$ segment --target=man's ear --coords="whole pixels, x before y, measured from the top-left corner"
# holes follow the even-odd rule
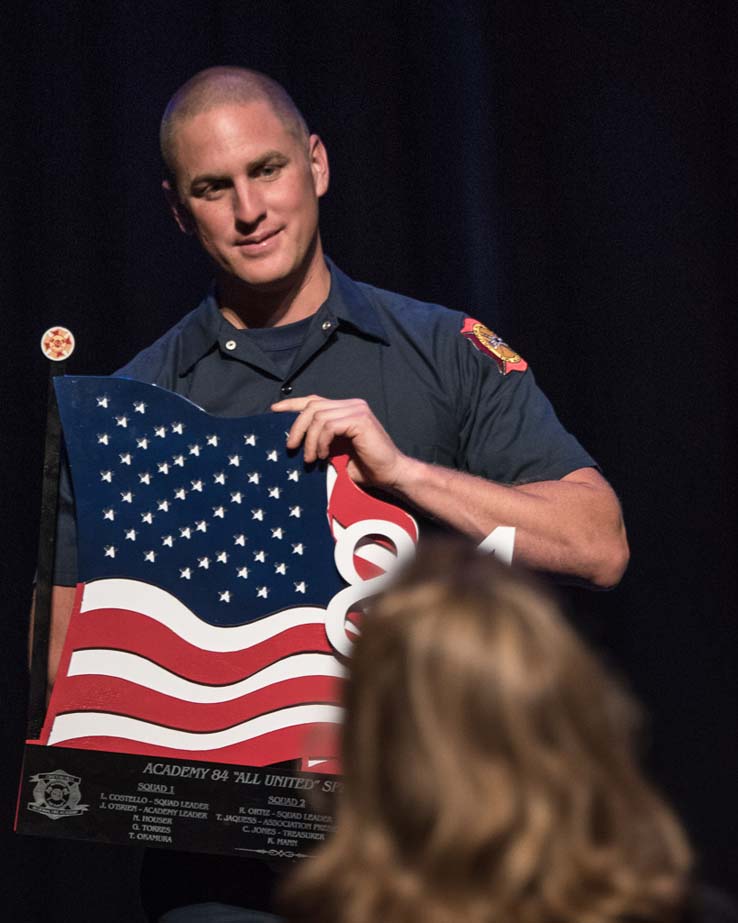
[[[330,172],[327,151],[322,141],[318,135],[311,135],[309,139],[309,149],[308,153],[315,191],[317,197],[321,197],[327,192],[329,184]]]
[[[162,187],[167,203],[176,223],[182,232],[188,235],[195,234],[195,226],[189,211],[180,199],[176,190],[170,181],[166,179],[162,183]]]

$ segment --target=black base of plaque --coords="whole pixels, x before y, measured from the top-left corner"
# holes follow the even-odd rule
[[[307,856],[333,828],[333,796],[342,784],[336,777],[300,772],[280,767],[243,767],[225,764],[26,744],[16,819],[17,833],[223,854],[239,854],[268,859],[297,859]]]

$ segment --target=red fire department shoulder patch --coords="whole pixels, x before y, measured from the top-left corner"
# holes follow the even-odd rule
[[[500,373],[504,375],[512,371],[524,372],[528,367],[527,362],[490,329],[473,318],[466,318],[460,332],[465,337],[471,342],[476,349],[492,357],[497,364]]]

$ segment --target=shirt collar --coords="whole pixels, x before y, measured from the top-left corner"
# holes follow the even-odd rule
[[[376,309],[364,291],[362,286],[351,279],[333,264],[332,260],[325,258],[331,274],[331,288],[323,309],[334,316],[340,321],[352,327],[359,332],[389,344],[389,339]]]
[[[386,331],[375,308],[361,287],[336,267],[330,259],[325,258],[332,278],[328,297],[318,310],[332,316],[358,332],[388,343]],[[181,343],[178,374],[183,375],[219,342],[227,324],[218,307],[214,284],[198,307],[181,322]]]
[[[198,307],[182,320],[180,332],[180,348],[178,366],[177,370],[179,375],[184,375],[196,362],[213,349],[217,343],[224,319],[219,311],[213,285]]]

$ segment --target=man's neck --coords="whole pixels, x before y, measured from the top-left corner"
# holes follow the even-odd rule
[[[230,276],[218,275],[216,285],[219,308],[224,317],[236,328],[274,327],[296,322],[314,314],[328,297],[330,286],[330,272],[325,262],[319,240],[312,256],[303,270],[283,286],[272,290],[258,290],[246,285],[240,280]]]

